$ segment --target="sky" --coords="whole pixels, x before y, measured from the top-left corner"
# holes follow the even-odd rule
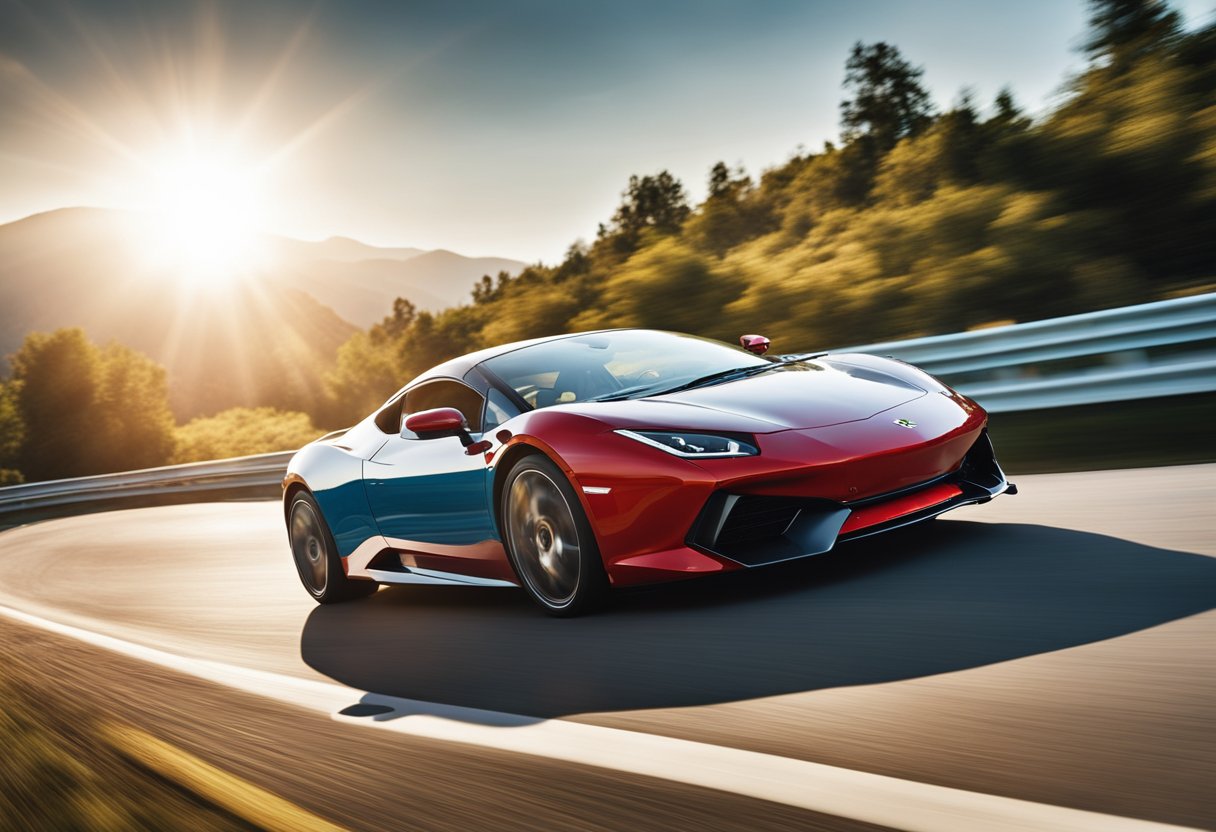
[[[754,174],[838,137],[844,63],[853,42],[888,41],[925,72],[923,80],[939,108],[955,103],[964,87],[985,107],[1003,86],[1030,112],[1044,112],[1058,101],[1066,75],[1082,67],[1083,0],[1028,0],[982,3],[963,0],[799,0],[530,0],[262,2],[0,0],[0,223],[59,207],[82,205],[148,209],[190,159],[195,178],[240,181],[222,205],[265,230],[311,240],[341,234],[379,245],[413,246],[554,263],[576,239],[590,240],[611,215],[630,176],[668,170],[683,181],[694,203],[705,195],[708,169],[720,159]],[[1211,0],[1173,3],[1193,26],[1211,14]]]

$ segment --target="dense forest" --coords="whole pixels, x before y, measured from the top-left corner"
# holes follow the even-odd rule
[[[513,279],[485,277],[470,303],[433,316],[400,299],[382,323],[347,341],[328,380],[333,412],[317,415],[328,423],[345,423],[367,412],[412,375],[444,359],[482,346],[566,331],[621,326],[668,328],[732,340],[745,331],[763,331],[783,350],[812,350],[1041,318],[1139,302],[1216,287],[1216,25],[1186,33],[1175,11],[1155,0],[1099,0],[1090,4],[1086,70],[1070,80],[1059,108],[1034,121],[1021,111],[1009,89],[983,108],[965,90],[949,110],[937,111],[921,82],[922,71],[890,44],[855,44],[845,66],[840,141],[753,176],[719,162],[708,173],[708,198],[690,206],[683,185],[668,173],[631,177],[619,207],[590,244],[575,243],[560,264],[532,266]]]
[[[420,370],[482,346],[560,332],[619,326],[663,327],[732,340],[743,331],[763,331],[784,351],[810,350],[1056,316],[1216,288],[1216,24],[1186,32],[1176,12],[1160,0],[1092,0],[1085,44],[1086,68],[1068,80],[1057,108],[1034,119],[1022,111],[1008,88],[984,105],[964,90],[950,109],[938,110],[922,83],[922,70],[889,43],[857,43],[846,59],[838,141],[752,176],[719,162],[708,173],[708,197],[690,206],[684,185],[667,172],[630,177],[619,206],[590,243],[574,243],[560,263],[481,279],[468,304],[431,314],[400,298],[384,320],[343,343],[307,416],[259,409],[227,412],[177,428],[160,400],[166,388],[162,370],[118,347],[94,348],[78,330],[31,337],[13,360],[13,378],[0,392],[0,477],[43,478],[261,450],[354,422]],[[85,452],[63,465],[65,441],[97,446],[101,424],[109,451],[103,461]],[[109,403],[140,401],[141,413]]]

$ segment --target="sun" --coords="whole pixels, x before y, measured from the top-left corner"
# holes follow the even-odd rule
[[[148,219],[143,245],[156,266],[169,269],[180,279],[194,284],[215,286],[229,284],[258,267],[262,252],[259,244],[264,213],[261,173],[256,165],[221,152],[191,148],[154,155],[149,161],[143,212]]]

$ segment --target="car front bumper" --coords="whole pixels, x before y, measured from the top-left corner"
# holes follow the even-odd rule
[[[612,583],[619,586],[650,583],[766,565],[827,553],[839,543],[866,537],[921,522],[962,506],[986,502],[1003,493],[1017,493],[998,464],[988,433],[983,429],[960,461],[944,474],[895,490],[850,501],[765,493],[767,489],[723,487],[707,495],[680,545],[658,551],[634,555],[607,563]]]
[[[752,567],[825,553],[838,542],[860,538],[920,522],[964,505],[983,503],[1013,488],[998,464],[987,431],[983,432],[955,470],[914,486],[852,502],[840,502],[824,499],[735,494],[719,490],[708,500],[689,533],[686,543],[694,549]]]

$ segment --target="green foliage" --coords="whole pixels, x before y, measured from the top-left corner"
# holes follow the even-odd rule
[[[19,383],[14,381],[7,383],[0,382],[0,486],[22,483],[25,479],[17,467],[22,444],[25,438],[25,427],[20,412],[18,399]]]
[[[877,151],[886,152],[902,138],[912,135],[925,127],[931,120],[932,108],[930,97],[920,82],[924,69],[914,67],[904,59],[897,48],[881,41],[868,46],[857,41],[847,61],[844,87],[853,94],[840,105],[843,137],[847,143],[868,137]]]
[[[742,281],[733,278],[726,269],[694,251],[681,241],[667,238],[643,249],[612,274],[603,287],[599,304],[574,317],[570,324],[573,329],[594,329],[624,326],[706,332],[731,337],[731,332],[722,330],[720,318],[723,308],[743,291]]]
[[[1094,0],[1087,46],[1090,65],[1069,83],[1070,96],[1035,123],[1020,110],[1011,90],[1003,89],[989,108],[978,107],[966,92],[953,107],[937,115],[916,68],[888,43],[856,44],[846,61],[841,144],[797,155],[753,178],[720,162],[709,170],[707,199],[693,208],[670,173],[630,178],[620,206],[589,248],[577,243],[556,266],[533,265],[514,278],[483,279],[470,306],[380,325],[343,346],[332,389],[335,400],[351,402],[350,418],[363,415],[417,373],[436,361],[489,345],[565,331],[618,326],[670,328],[730,339],[747,330],[777,338],[779,350],[825,348],[971,328],[997,321],[1023,321],[1151,300],[1210,286],[1216,273],[1216,26],[1184,34],[1173,11],[1156,0]]]
[[[1179,15],[1162,0],[1089,0],[1090,13],[1090,33],[1084,48],[1093,60],[1104,63],[1114,71],[1119,72],[1161,49],[1168,48],[1178,36],[1180,29]]]
[[[673,234],[678,232],[690,211],[683,185],[665,169],[655,176],[631,176],[621,204],[615,212],[609,225],[600,227],[600,241],[608,244],[616,252],[626,254],[636,249],[644,232],[652,231],[659,235]]]
[[[27,433],[19,457],[19,467],[31,480],[75,476],[91,470],[85,459],[93,453],[89,446],[94,418],[91,409],[97,398],[100,357],[81,329],[61,329],[52,334],[35,333],[27,336],[20,350],[10,358],[13,378],[18,385],[17,406]]]
[[[176,449],[173,462],[182,463],[226,458],[299,449],[323,433],[315,427],[307,414],[296,412],[283,412],[267,407],[255,408],[233,408],[209,417],[197,418],[176,429]]]
[[[720,257],[735,245],[773,229],[775,224],[771,208],[762,200],[750,177],[741,169],[733,173],[720,161],[711,170],[709,182],[709,197],[683,226],[683,236],[700,250],[710,252]]]
[[[49,662],[43,657],[31,661],[13,653],[11,645],[23,642],[16,630],[5,631],[7,646],[0,655],[0,692],[5,706],[0,709],[0,748],[4,748],[4,763],[0,773],[0,829],[53,830],[64,832],[113,832],[168,829],[207,832],[249,829],[248,825],[126,758],[102,739],[102,726],[96,712],[65,691],[71,690],[55,672],[69,672],[62,660]]]
[[[464,343],[470,348],[556,334],[566,331],[570,320],[584,308],[583,282],[576,280],[562,280],[556,275],[536,272],[534,283],[514,283],[493,307],[493,315],[484,317],[484,324],[474,331],[462,333]]]
[[[715,164],[711,169],[709,176],[708,187],[708,194],[711,199],[722,197],[728,194],[732,186],[730,172],[725,163],[720,161]]]
[[[31,480],[58,478],[160,465],[166,461],[173,449],[173,421],[168,405],[164,370],[142,354],[116,344],[101,349],[92,344],[81,329],[62,329],[50,334],[30,334],[11,360],[17,410],[26,433],[17,456],[19,469]]]
[[[402,384],[403,375],[408,371],[401,359],[398,341],[378,340],[370,333],[358,332],[339,348],[336,366],[326,377],[327,396],[333,404],[328,408],[330,425],[349,425],[357,421],[382,402]]]
[[[172,455],[174,445],[173,434],[174,420],[168,404],[166,371],[146,356],[117,343],[105,346],[100,352],[97,397],[92,409],[94,418],[92,428],[100,445],[94,445],[96,467],[99,471],[135,469],[159,465]]]

